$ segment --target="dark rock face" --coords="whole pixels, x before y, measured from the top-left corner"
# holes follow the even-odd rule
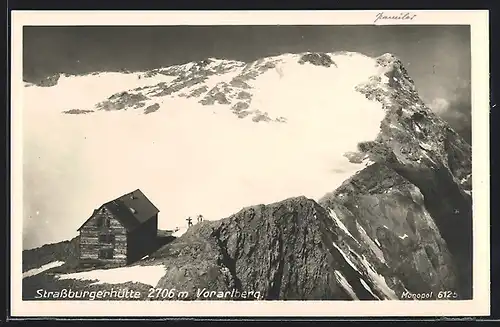
[[[368,144],[360,144],[360,150],[372,157],[373,160],[385,164],[418,188],[423,196],[423,204],[446,243],[455,264],[460,294],[464,298],[470,298],[472,294],[472,227],[471,166],[471,147],[442,120],[426,107],[415,90],[414,84],[399,60],[395,57],[387,54],[378,58],[379,65],[388,68],[386,75],[389,81],[389,87],[384,87],[374,79],[369,83],[359,86],[358,90],[369,98],[381,102],[388,112],[382,124],[380,133],[375,141]]]
[[[309,53],[302,55],[298,62],[301,64],[309,63],[318,66],[330,67],[332,65],[336,65],[335,63],[328,54],[324,53]]]
[[[355,253],[351,259],[355,264],[359,259],[359,254],[363,254],[375,268],[385,279],[390,288],[400,297],[407,290],[413,293],[438,292],[443,289],[452,290],[461,293],[455,262],[439,229],[425,205],[424,197],[418,188],[385,164],[376,163],[363,170],[336,190],[319,201],[322,206],[335,212],[352,236],[344,240]]]
[[[164,263],[167,270],[165,275],[159,283],[159,287],[185,289],[195,296],[195,290],[202,288],[224,291],[235,289],[241,292],[259,292],[262,299],[272,300],[281,299],[352,299],[351,295],[337,281],[341,279],[350,280],[359,299],[375,299],[373,295],[363,287],[359,280],[363,275],[351,268],[337,248],[333,244],[341,237],[332,231],[334,225],[326,210],[313,201],[301,196],[269,205],[262,205],[246,208],[228,218],[215,222],[204,222],[193,227],[179,239],[164,247],[153,256]]]
[[[329,298],[350,299],[345,291],[335,283],[335,271],[343,262],[336,262],[334,248],[325,242],[329,237],[334,239],[335,235],[324,235],[325,227],[331,226],[331,220],[324,209],[314,202],[305,198],[294,198],[268,206],[260,205],[243,210],[216,227],[212,233],[217,243],[219,254],[219,264],[228,268],[230,275],[230,287],[259,290],[265,299],[303,299],[310,298],[325,299]]]

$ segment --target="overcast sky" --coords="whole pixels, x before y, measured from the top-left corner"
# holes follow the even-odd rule
[[[115,26],[24,27],[24,79],[29,81],[39,79],[57,72],[75,73],[106,70],[142,70],[212,57],[250,61],[261,57],[289,52],[318,51],[356,51],[375,57],[388,51],[400,57],[414,80],[423,99],[445,115],[452,107],[451,119],[462,120],[470,109],[470,26],[368,26],[353,25],[346,26],[152,26],[137,27]]]

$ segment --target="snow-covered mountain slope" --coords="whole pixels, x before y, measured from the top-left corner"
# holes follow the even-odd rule
[[[61,76],[56,85],[49,87],[25,87],[24,92],[24,119],[25,209],[24,213],[25,247],[31,247],[73,236],[77,227],[100,204],[138,187],[160,208],[160,228],[184,227],[187,216],[201,213],[208,219],[221,219],[248,205],[278,201],[287,197],[303,195],[317,199],[365,166],[365,162],[351,163],[343,154],[355,150],[359,142],[373,140],[380,130],[380,123],[385,114],[380,103],[371,101],[355,90],[355,86],[386,70],[373,59],[359,54],[342,53],[323,56],[332,58],[325,62],[313,55],[285,55],[262,59],[250,64],[214,59],[139,73],[102,73],[83,76]],[[58,226],[57,231],[51,227],[55,222]]]
[[[72,236],[94,207],[131,189],[140,188],[160,209],[160,229],[184,225],[186,217],[201,213],[207,218],[135,265],[165,266],[165,273],[156,284],[160,287],[181,289],[196,294],[196,288],[259,290],[265,299],[412,299],[413,294],[436,294],[445,289],[453,299],[469,299],[472,295],[472,245],[471,148],[461,137],[424,105],[400,60],[388,53],[373,59],[356,52],[286,54],[247,64],[215,59],[138,73],[124,74],[122,80],[109,73],[78,77],[61,77],[54,87],[26,87],[25,134],[26,187],[29,205],[24,220],[26,235],[36,226],[36,235],[44,234],[33,245]],[[74,276],[74,241],[70,246],[57,244],[23,252],[25,268],[33,269],[55,260],[73,263],[24,279],[23,295],[30,299],[33,286],[55,289],[66,287],[97,287]],[[84,82],[96,85],[100,79],[109,81],[87,96]],[[124,282],[142,290],[148,287],[133,278]],[[50,224],[56,222],[60,228],[55,235]],[[46,255],[54,249],[58,256]]]

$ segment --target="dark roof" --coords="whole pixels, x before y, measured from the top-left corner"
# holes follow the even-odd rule
[[[131,231],[147,221],[158,213],[159,211],[139,189],[137,189],[118,198],[110,201],[102,205],[101,208],[104,207],[112,213],[128,231]],[[79,231],[87,222],[90,218],[78,229]],[[95,209],[92,217],[97,211]]]

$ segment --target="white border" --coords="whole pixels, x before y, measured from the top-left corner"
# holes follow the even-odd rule
[[[412,21],[394,20],[390,21],[384,20],[384,25],[445,25],[471,25],[472,90],[473,172],[473,231],[474,235],[473,300],[466,301],[269,301],[244,303],[223,301],[165,302],[148,302],[56,301],[21,301],[22,283],[22,145],[22,94],[23,90],[22,73],[22,31],[24,25],[277,25],[372,25],[378,11],[223,11],[178,11],[174,12],[148,11],[127,12],[123,11],[12,11],[12,45],[11,160],[11,311],[12,317],[21,316],[37,317],[44,316],[86,316],[90,317],[107,316],[175,316],[179,317],[194,316],[362,316],[470,316],[490,315],[489,209],[489,61],[488,11],[411,11],[417,15]],[[383,10],[387,14],[399,14],[400,11]]]

